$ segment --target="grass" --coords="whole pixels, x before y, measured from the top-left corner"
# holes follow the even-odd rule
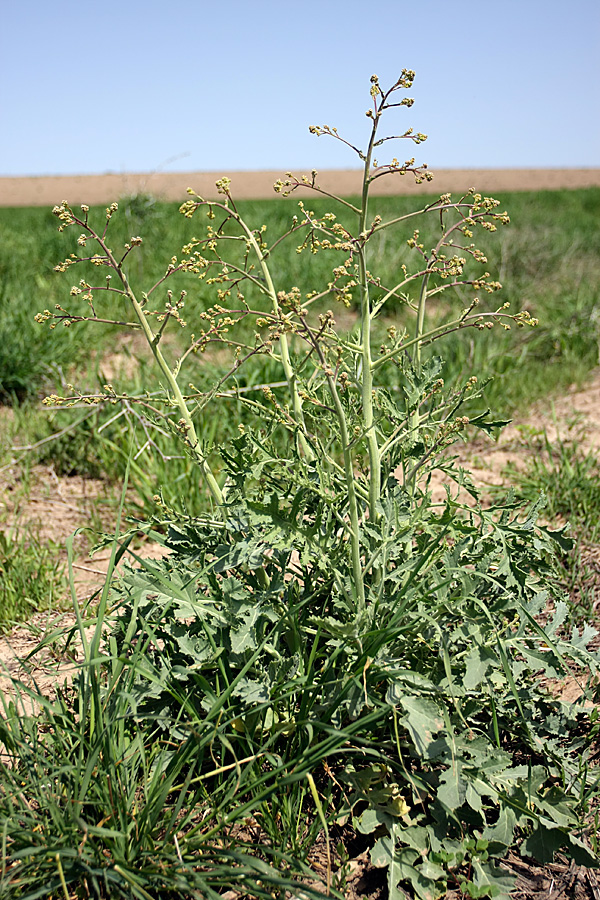
[[[500,272],[503,299],[525,307],[542,322],[535,332],[508,334],[501,339],[494,334],[473,343],[470,331],[461,333],[445,342],[446,376],[451,380],[471,371],[496,377],[486,394],[486,401],[502,415],[547,393],[581,381],[598,360],[598,334],[600,266],[600,189],[590,188],[586,190],[504,194],[498,197],[512,215],[509,228],[480,242],[489,259],[486,269]],[[41,208],[0,210],[0,327],[6,330],[6,340],[0,340],[0,388],[6,396],[39,392],[40,378],[60,366],[65,370],[81,360],[90,339],[100,351],[104,342],[114,340],[114,332],[101,340],[100,330],[78,324],[59,340],[31,321],[32,313],[58,303],[68,307],[69,279],[56,276],[52,267],[74,249],[74,235],[59,236],[50,212]],[[162,276],[166,263],[194,234],[197,226],[176,213],[176,204],[155,204],[147,207],[130,199],[114,222],[114,246],[141,231],[145,243],[130,265],[130,276],[148,286]],[[278,279],[285,290],[296,284],[305,292],[322,283],[339,259],[333,254],[296,254],[296,240],[279,248]],[[297,209],[294,199],[239,203],[241,212],[250,222],[267,223],[267,235],[277,235]],[[384,284],[391,282],[411,253],[402,241],[392,244],[385,231],[374,244],[373,256]],[[182,276],[171,284],[175,294],[181,286],[188,290],[186,317],[189,322],[215,300],[213,291]],[[402,215],[415,207],[415,199],[398,197],[372,200],[372,214]],[[317,215],[329,210],[328,202],[319,198],[310,204]],[[405,315],[400,306],[395,312],[400,321]],[[465,299],[458,296],[454,303],[462,305]],[[433,220],[429,227],[436,234]]]
[[[53,543],[42,542],[30,528],[20,530],[18,526],[9,528],[6,532],[0,531],[0,583],[2,587],[2,599],[0,603],[0,632],[8,630],[18,622],[26,620],[36,613],[55,608],[64,601],[66,587],[65,566],[60,560],[59,547]]]
[[[56,380],[58,372],[86,359],[86,340],[85,329],[79,334],[64,334],[64,340],[56,341],[55,336],[47,330],[38,328],[33,320],[39,298],[43,305],[53,305],[65,298],[52,270],[53,265],[63,254],[59,236],[53,228],[49,210],[1,209],[0,214],[0,239],[2,247],[0,254],[0,402],[20,400],[39,392],[41,387]]]
[[[550,441],[546,433],[529,436],[524,445],[525,468],[509,465],[504,472],[507,479],[515,488],[518,498],[530,504],[542,493],[545,498],[544,518],[555,525],[568,527],[567,533],[573,540],[574,548],[557,553],[556,561],[559,582],[569,597],[574,619],[580,622],[596,618],[600,596],[600,573],[598,554],[600,531],[600,465],[596,452],[582,452],[579,446],[580,433],[576,427],[554,441]]]
[[[244,797],[251,768],[244,759],[239,768],[227,766],[221,778],[213,755],[219,751],[213,727],[187,728],[187,735],[166,736],[159,726],[137,721],[131,703],[137,673],[144,664],[144,643],[132,650],[129,661],[98,656],[100,621],[89,645],[84,642],[85,663],[73,686],[59,685],[55,702],[45,702],[37,719],[25,712],[27,689],[16,684],[12,696],[3,698],[0,738],[5,750],[1,763],[0,820],[3,824],[0,897],[103,898],[124,898],[217,897],[223,888],[238,888],[265,900],[294,885],[294,876],[310,873],[307,867],[275,847],[261,855],[250,841],[232,840],[225,828],[205,826],[204,819],[216,806],[223,819],[244,802],[230,800],[238,780],[238,797]],[[206,789],[207,773],[216,767],[214,789],[223,795],[213,801]],[[307,887],[307,897],[318,893]]]
[[[525,444],[527,469],[523,472],[512,466],[507,468],[506,473],[523,498],[532,502],[540,492],[544,493],[547,502],[545,515],[549,520],[566,522],[589,543],[597,543],[600,533],[600,464],[596,453],[592,451],[582,452],[578,446],[577,433],[551,441],[545,433],[537,439],[531,439]]]

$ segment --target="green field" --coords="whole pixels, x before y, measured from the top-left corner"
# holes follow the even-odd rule
[[[46,394],[62,391],[67,382],[92,393],[102,388],[108,370],[116,388],[139,394],[159,389],[160,379],[144,343],[127,344],[128,330],[84,322],[54,329],[33,320],[36,313],[59,304],[73,313],[86,313],[86,306],[68,294],[81,275],[57,274],[53,267],[77,247],[72,230],[60,235],[50,209],[0,209],[0,396],[7,412],[0,426],[0,466],[9,467],[16,458],[18,490],[27,497],[28,472],[37,464],[50,465],[58,477],[76,475],[98,478],[119,487],[129,459],[135,513],[155,514],[158,487],[167,506],[195,514],[206,507],[207,498],[201,489],[190,493],[188,485],[194,468],[167,429],[153,430],[134,409],[117,418],[113,404],[49,411],[39,403]],[[491,236],[485,233],[478,239],[489,260],[484,268],[502,280],[502,292],[483,299],[493,309],[506,299],[515,310],[525,308],[541,322],[536,328],[476,333],[471,329],[449,335],[442,345],[446,383],[459,383],[475,372],[481,382],[491,379],[469,413],[490,408],[499,416],[525,415],[528,405],[583,382],[598,362],[600,301],[600,189],[583,190],[508,194],[499,198],[512,223]],[[160,204],[147,197],[123,199],[110,228],[114,247],[140,233],[145,241],[129,264],[129,278],[139,293],[162,277],[167,263],[204,226],[179,214],[177,204]],[[278,290],[298,285],[304,294],[325,280],[344,255],[333,252],[297,254],[298,240],[293,237],[278,247],[273,268]],[[253,423],[253,414],[238,397],[220,398],[218,408],[211,404],[197,414],[198,427],[207,446],[237,436],[239,421]],[[174,354],[200,322],[199,315],[214,303],[216,289],[185,273],[172,277],[172,291],[187,289],[185,313],[188,330],[172,329],[169,346]],[[411,262],[406,240],[413,234],[412,220],[392,237],[385,231],[374,244],[373,267],[386,285],[396,281],[402,264]],[[239,203],[239,209],[253,227],[264,223],[269,241],[285,232],[298,209],[296,195],[286,199]],[[206,354],[190,357],[187,374],[196,387],[206,389],[228,370],[229,361],[209,346]],[[245,389],[282,380],[281,368],[274,361],[258,355],[236,373],[236,385]],[[429,201],[398,197],[372,200],[371,213],[387,218],[408,214]],[[412,328],[411,315],[399,301],[377,323],[383,339],[390,324]],[[470,299],[455,292],[429,313],[443,322]],[[320,311],[332,305],[344,328],[350,329],[358,314],[333,300],[320,304]],[[109,294],[98,315],[107,318],[129,318]],[[29,590],[21,610],[4,611],[8,622],[40,603],[38,594]],[[331,201],[317,197],[309,206],[319,216],[332,208]],[[431,216],[426,228],[419,222],[423,239],[436,237],[436,220]],[[259,307],[263,300],[249,289],[248,300]],[[15,456],[13,446],[34,448]],[[342,208],[341,216],[351,224],[352,214]]]
[[[598,291],[600,260],[600,188],[585,190],[506,194],[498,198],[511,217],[511,224],[496,235],[484,235],[480,242],[489,260],[487,267],[504,284],[500,299],[523,305],[540,319],[540,327],[524,341],[522,335],[508,335],[504,341],[482,340],[473,352],[469,332],[445,344],[448,376],[454,378],[473,368],[497,376],[489,395],[496,409],[499,402],[503,412],[583,378],[597,360]],[[0,389],[7,400],[11,394],[40,394],[40,376],[47,376],[54,365],[68,366],[86,356],[87,343],[108,340],[98,328],[93,336],[80,326],[60,335],[60,340],[32,322],[33,313],[58,303],[68,306],[68,279],[55,275],[53,266],[75,248],[74,234],[58,235],[55,220],[48,209],[0,209]],[[143,291],[163,275],[167,262],[197,233],[198,223],[178,215],[176,204],[144,204],[134,199],[121,204],[122,208],[110,229],[115,246],[139,232],[145,243],[130,265],[132,281]],[[296,284],[304,293],[321,283],[342,256],[334,253],[297,254],[294,239],[278,248],[275,270],[278,289],[288,290]],[[267,224],[266,236],[270,241],[286,229],[297,210],[295,196],[282,200],[239,203],[239,210],[252,226]],[[392,239],[385,231],[380,237],[374,262],[384,283],[391,283],[410,254],[398,231]],[[215,302],[214,292],[185,275],[174,279],[173,292],[184,286],[188,292],[185,315],[193,328],[196,313]],[[373,199],[370,213],[389,217],[403,215],[418,207],[414,197]],[[318,197],[309,206],[320,216],[334,205]],[[410,219],[406,225],[406,239],[413,233]],[[435,216],[430,219],[430,234],[435,234]],[[461,304],[461,298],[445,299],[444,303]],[[428,236],[419,220],[422,238]]]

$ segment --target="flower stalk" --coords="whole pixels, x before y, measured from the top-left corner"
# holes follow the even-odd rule
[[[396,92],[411,87],[415,73],[404,69],[398,81],[384,92],[376,75],[371,77],[370,135],[364,152],[340,136],[335,128],[311,125],[310,132],[340,140],[358,154],[363,167],[360,204],[355,205],[319,187],[316,171],[296,179],[290,172],[274,189],[285,197],[301,187],[339,202],[345,215],[354,217],[354,228],[349,228],[330,211],[319,217],[299,203],[301,214],[269,247],[262,236],[266,226],[253,230],[235,206],[227,177],[215,183],[221,200],[207,200],[194,193],[179,209],[188,219],[202,207],[211,221],[219,212],[219,227],[206,226],[206,236],[184,246],[180,264],[174,256],[162,277],[138,300],[122,265],[142,239],[133,237],[119,260],[106,245],[106,229],[117,204],[107,209],[107,224],[102,234],[89,226],[86,206],[81,218],[65,203],[54,210],[63,228],[75,224],[83,229],[78,245],[94,240],[100,253],[68,259],[56,268],[61,272],[82,261],[110,268],[119,278],[119,287],[74,285],[70,295],[87,300],[93,313],[88,320],[141,328],[165,382],[168,404],[179,412],[178,431],[196,458],[215,506],[222,507],[226,497],[202,449],[190,410],[204,407],[212,398],[236,394],[250,414],[293,437],[293,464],[287,467],[307,494],[293,511],[309,529],[322,527],[312,520],[310,495],[327,493],[326,502],[339,530],[340,548],[349,570],[342,591],[352,600],[358,621],[381,582],[386,558],[369,546],[389,500],[387,475],[393,472],[410,489],[407,496],[416,502],[419,479],[436,451],[469,421],[455,413],[463,398],[427,405],[444,384],[435,374],[428,382],[423,347],[453,332],[466,328],[537,324],[527,313],[509,314],[506,303],[493,311],[477,312],[478,296],[459,314],[428,323],[428,303],[452,287],[490,293],[502,287],[485,273],[471,279],[462,273],[468,257],[478,264],[486,263],[485,255],[469,241],[476,225],[493,232],[497,223],[508,224],[508,216],[495,210],[499,202],[471,191],[455,201],[446,193],[416,212],[384,220],[378,215],[369,221],[370,187],[381,176],[412,174],[418,184],[433,177],[426,167],[411,159],[380,164],[374,156],[387,141],[401,138],[420,145],[427,136],[409,128],[403,134],[379,137],[382,115],[395,107],[413,105],[409,97],[396,102]],[[148,308],[149,297],[176,272],[196,275],[207,287],[215,285],[219,303],[201,310],[202,329],[171,367],[159,346],[171,323],[185,324],[179,315],[185,293],[175,303],[169,289],[164,310]],[[439,218],[441,228],[428,251],[417,229],[405,243],[418,265],[400,264],[387,288],[370,270],[371,241],[387,230],[430,212]],[[273,260],[283,241],[301,231],[305,239],[295,252],[337,252],[330,281],[303,295],[299,286],[279,290]],[[227,348],[235,355],[231,366],[206,395],[190,384],[191,395],[181,390],[182,365],[213,342]],[[262,384],[262,402],[225,390],[225,382],[258,353],[280,363],[284,379]],[[388,326],[388,341],[374,348],[377,320],[385,315],[387,305],[400,303],[415,314],[414,328]],[[120,294],[135,312],[135,322],[98,317],[93,300],[100,291]],[[321,307],[329,297],[357,308],[358,337],[346,338],[335,330],[334,313]],[[411,387],[399,405],[386,399],[382,374],[387,364],[400,368]],[[60,319],[66,326],[87,318],[58,306],[58,313],[40,312],[38,320]],[[255,326],[254,338],[228,332],[248,319]],[[261,300],[252,308],[239,287],[243,282]],[[107,385],[101,399],[117,403],[123,397]],[[292,354],[293,342],[304,342],[304,353]],[[265,484],[278,483],[274,473],[267,478],[255,476]],[[273,389],[288,388],[286,403]],[[234,309],[229,299],[236,290],[239,302]],[[257,579],[266,588],[263,569],[258,569]],[[69,402],[53,395],[51,403]],[[276,452],[268,464],[276,467]]]

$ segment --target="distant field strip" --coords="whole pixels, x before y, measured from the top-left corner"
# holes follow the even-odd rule
[[[238,199],[262,199],[274,197],[273,183],[282,176],[282,171],[219,172],[153,173],[111,173],[98,175],[0,177],[0,206],[6,207],[55,205],[66,199],[71,203],[104,204],[124,196],[147,193],[164,200],[181,200],[190,186],[203,196],[216,196],[215,181],[226,174],[232,179],[233,194]],[[435,194],[466,191],[471,187],[490,194],[507,191],[530,191],[572,189],[600,186],[600,167],[564,169],[435,169],[433,183],[415,184],[411,176],[377,179],[370,192],[375,195]],[[317,181],[324,190],[343,196],[359,195],[361,187],[359,170],[322,170]],[[303,171],[293,173],[301,177]]]

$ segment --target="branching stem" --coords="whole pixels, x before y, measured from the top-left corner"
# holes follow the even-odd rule
[[[174,403],[180,412],[188,443],[199,464],[208,488],[213,499],[217,505],[222,505],[224,500],[223,494],[216,478],[205,456],[200,447],[200,442],[195,429],[191,415],[176,378],[158,346],[157,337],[150,325],[142,307],[130,286],[126,275],[105,243],[103,238],[93,232],[93,235],[105,253],[113,270],[117,273],[123,285],[124,291],[133,308],[139,323],[157,363],[166,379]]]

